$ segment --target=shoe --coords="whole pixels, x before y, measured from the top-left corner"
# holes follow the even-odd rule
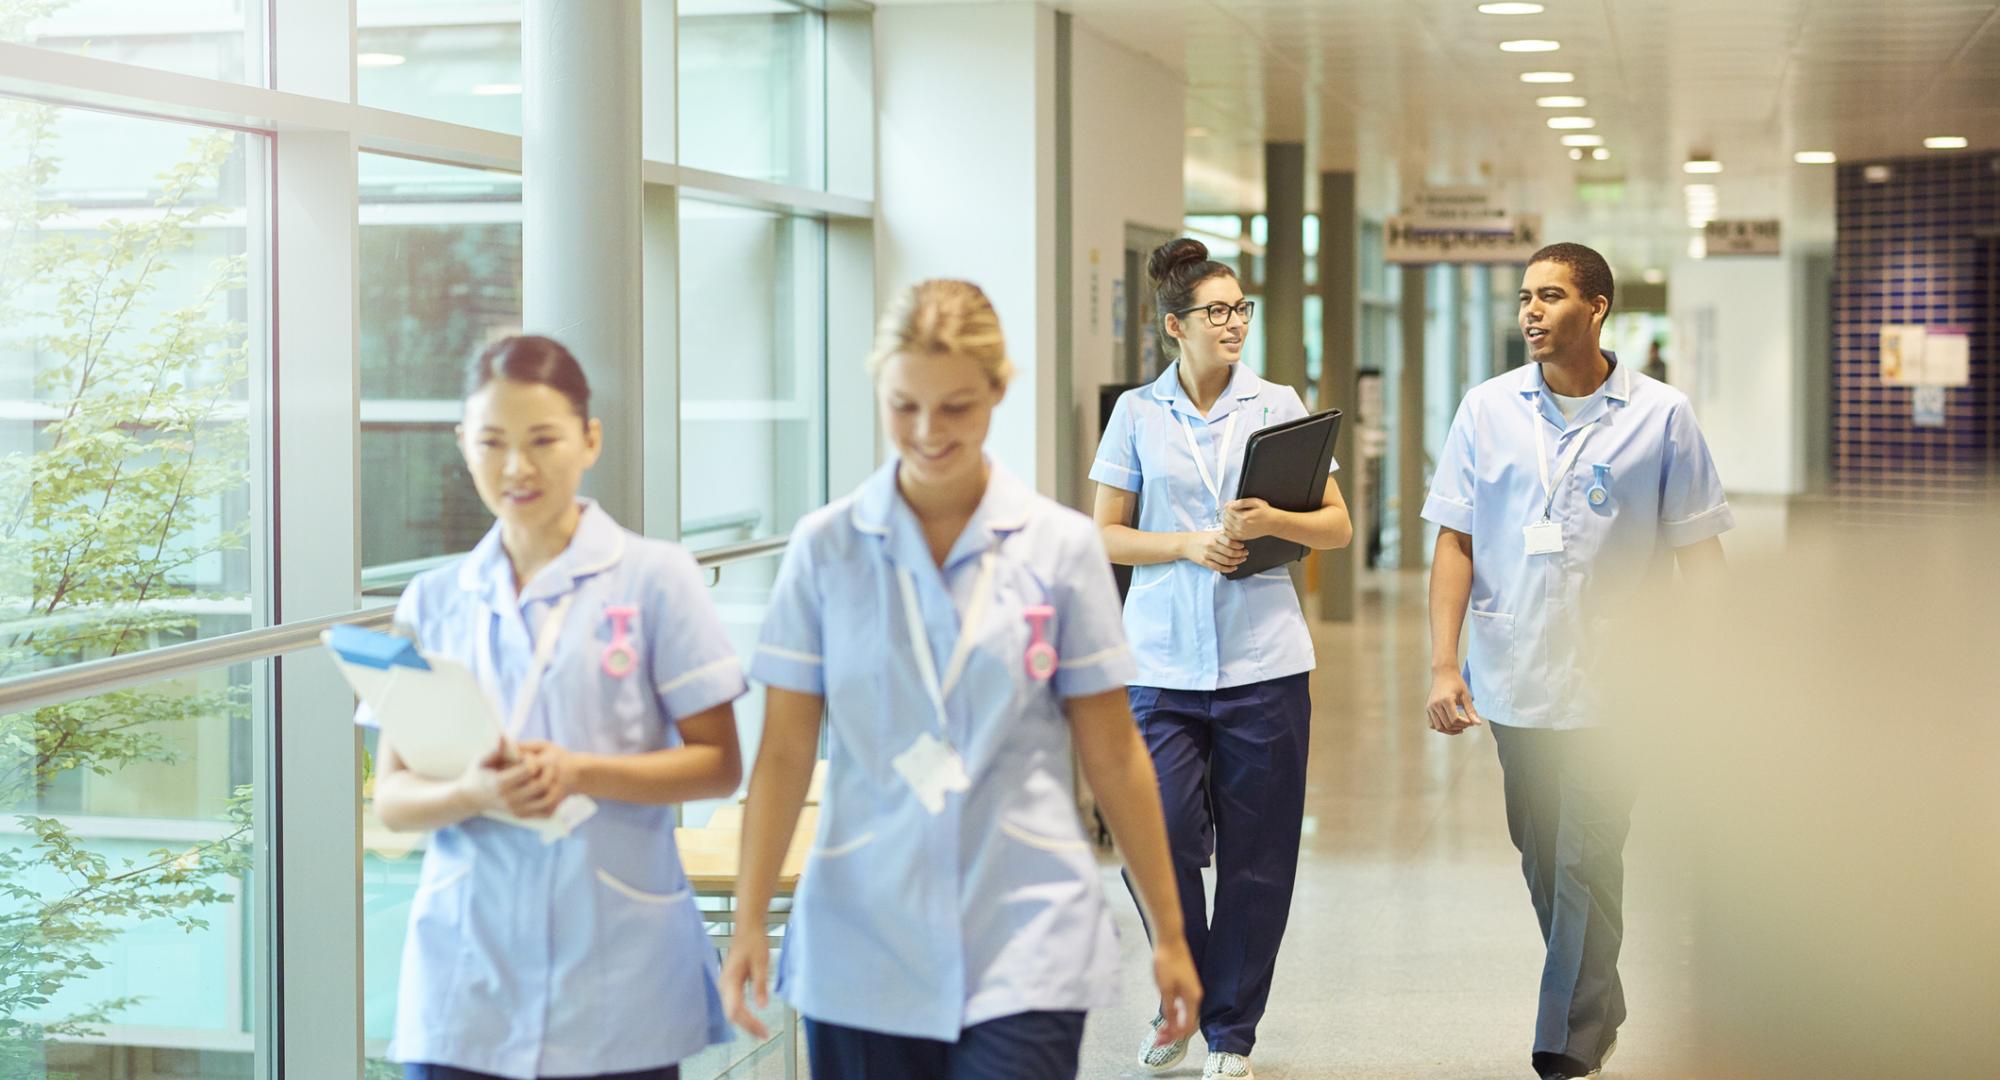
[[[1180,1063],[1186,1056],[1191,1034],[1164,1045],[1156,1045],[1159,1031],[1165,1024],[1164,1016],[1156,1013],[1142,1042],[1138,1059],[1140,1065],[1146,1069],[1156,1071],[1168,1069]]]
[[[1206,1059],[1203,1072],[1203,1080],[1255,1080],[1248,1056],[1227,1052],[1210,1052]]]

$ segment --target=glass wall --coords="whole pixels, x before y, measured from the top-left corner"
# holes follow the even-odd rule
[[[812,188],[822,187],[825,175],[824,31],[822,15],[779,0],[678,0],[679,160],[681,164],[741,177]]]
[[[357,0],[357,94],[361,104],[470,126],[519,134],[522,126],[522,69],[521,4],[518,0]]]
[[[75,54],[212,79],[265,85],[265,46],[266,4],[257,0],[0,0],[0,38]]]

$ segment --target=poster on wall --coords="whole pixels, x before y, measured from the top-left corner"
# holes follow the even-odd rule
[[[1924,347],[1924,368],[1922,381],[1925,385],[1965,387],[1970,384],[1970,355],[1968,330],[1962,326],[1940,326],[1927,328]]]
[[[1887,324],[1880,328],[1880,377],[1886,385],[1914,386],[1922,383],[1926,330],[1925,326],[1910,324]]]
[[[1946,388],[1942,386],[1926,385],[1914,387],[1912,395],[1913,425],[1917,427],[1940,428],[1946,426]]]

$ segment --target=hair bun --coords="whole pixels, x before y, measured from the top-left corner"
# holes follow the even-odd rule
[[[1169,276],[1177,267],[1207,262],[1209,257],[1208,248],[1200,241],[1186,236],[1169,241],[1157,248],[1151,255],[1148,262],[1148,274],[1155,283],[1167,282]]]

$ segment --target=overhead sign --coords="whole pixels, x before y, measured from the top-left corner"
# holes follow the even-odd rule
[[[1391,217],[1385,225],[1384,257],[1386,262],[1405,264],[1438,263],[1526,263],[1542,245],[1540,214],[1513,215],[1497,224],[1431,224],[1413,216]]]
[[[1506,208],[1496,200],[1489,189],[1478,187],[1444,187],[1422,189],[1417,194],[1406,216],[1422,225],[1443,227],[1465,225],[1492,228],[1507,227],[1510,223]]]
[[[1707,256],[1730,255],[1776,255],[1780,253],[1780,221],[1776,219],[1753,220],[1710,220],[1703,226]]]

